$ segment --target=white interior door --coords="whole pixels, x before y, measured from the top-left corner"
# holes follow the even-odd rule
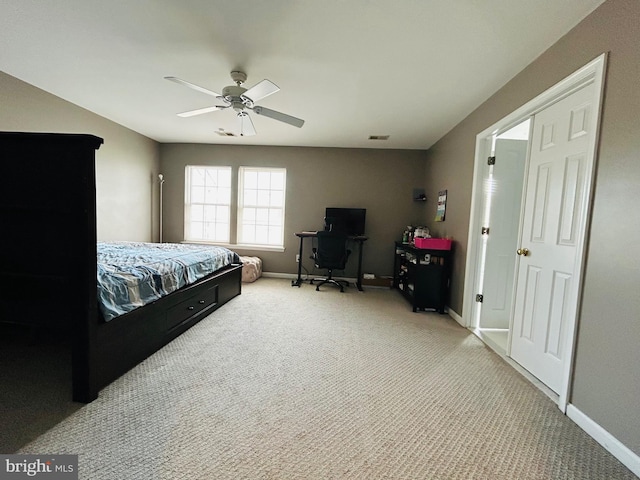
[[[510,325],[514,283],[514,275],[516,256],[514,252],[517,247],[521,209],[521,202],[528,145],[528,139],[516,139],[499,136],[496,140],[494,149],[495,165],[490,166],[487,178],[488,209],[485,225],[490,230],[486,236],[486,246],[482,292],[483,298],[478,325],[479,328],[508,329]],[[525,121],[524,127],[527,137],[529,121]]]
[[[524,212],[517,278],[510,356],[555,392],[559,393],[562,387],[565,362],[569,362],[567,340],[569,326],[574,324],[579,292],[579,254],[582,237],[583,216],[587,214],[587,190],[589,179],[590,146],[593,142],[595,125],[591,117],[597,113],[593,103],[595,85],[590,84],[536,114],[534,118],[530,160],[526,188]]]

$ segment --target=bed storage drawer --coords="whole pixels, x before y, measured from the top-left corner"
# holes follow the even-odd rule
[[[167,312],[167,331],[170,331],[182,325],[195,316],[207,310],[211,310],[218,304],[218,285],[216,284],[201,292],[193,295],[170,308]]]

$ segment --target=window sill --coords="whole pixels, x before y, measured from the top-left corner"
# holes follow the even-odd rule
[[[285,251],[284,247],[280,246],[253,245],[243,244],[231,244],[211,242],[201,241],[194,241],[184,240],[180,243],[190,244],[219,246],[227,248],[231,250],[238,251],[258,251],[279,252],[283,252]]]

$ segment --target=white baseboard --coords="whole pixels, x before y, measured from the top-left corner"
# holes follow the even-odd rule
[[[640,457],[633,452],[607,431],[577,408],[573,404],[568,404],[566,412],[567,416],[608,451],[637,476],[640,477]]]
[[[271,278],[290,279],[294,280],[297,279],[297,274],[284,273],[270,272],[262,272],[262,276],[266,278]],[[345,280],[353,284],[357,283],[356,282],[356,278],[344,277],[333,277],[337,280]],[[315,276],[319,277],[323,277],[323,273],[319,273]],[[311,277],[315,277],[314,275],[310,275]],[[306,273],[304,276],[307,277]],[[303,277],[303,282],[305,279]]]
[[[268,278],[272,278],[293,279],[297,279],[297,275],[295,274],[284,273],[266,272],[262,272],[262,276]]]
[[[447,307],[447,312],[450,317],[451,317],[458,323],[462,326],[466,328],[466,326],[464,325],[462,317],[454,311],[449,307]]]

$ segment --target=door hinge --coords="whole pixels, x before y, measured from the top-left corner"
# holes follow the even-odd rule
[[[483,295],[481,294],[477,294],[475,298],[476,302],[481,303],[483,302]]]
[[[488,227],[482,227],[481,232],[482,235],[488,235],[490,231],[490,228]]]
[[[496,159],[496,157],[494,156],[489,156],[487,162],[488,165],[495,165]]]

